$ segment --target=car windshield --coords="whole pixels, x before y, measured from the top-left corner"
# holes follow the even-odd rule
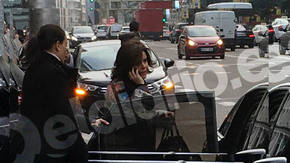
[[[122,30],[122,26],[120,25],[111,25],[111,30],[114,31],[121,31]]]
[[[123,27],[122,30],[125,31],[130,31],[130,28],[128,27]]]
[[[194,28],[189,28],[189,36],[192,37],[216,37],[217,35],[216,30],[214,28],[210,27],[192,27]]]
[[[107,26],[98,26],[97,29],[100,30],[106,31],[108,28]]]
[[[120,45],[116,44],[107,44],[109,45],[101,46],[89,47],[82,50],[80,56],[80,60],[78,64],[78,69],[79,67],[80,72],[91,71],[97,71],[101,70],[112,69],[117,55],[117,53],[120,47]],[[158,67],[159,63],[154,53],[150,50],[148,51],[153,61],[155,62]]]
[[[75,35],[76,34],[89,33],[93,33],[93,31],[91,27],[87,26],[88,27],[75,27],[74,30]]]

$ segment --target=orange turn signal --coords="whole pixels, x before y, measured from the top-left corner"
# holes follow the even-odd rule
[[[84,89],[80,88],[76,88],[75,90],[75,94],[78,96],[85,96],[87,93]]]

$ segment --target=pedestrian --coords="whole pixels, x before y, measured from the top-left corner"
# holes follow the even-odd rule
[[[115,126],[121,124],[126,124],[109,134],[100,135],[101,143],[95,145],[99,145],[101,150],[133,151],[144,151],[151,152],[155,150],[155,136],[156,138],[154,119],[159,116],[168,116],[174,114],[171,112],[159,112],[154,110],[154,101],[147,86],[145,79],[150,72],[150,68],[154,67],[155,65],[146,47],[138,40],[129,40],[124,42],[118,51],[112,72],[112,80],[107,88],[106,99],[108,103],[112,102],[112,104],[131,101],[133,99],[147,99],[144,105],[142,102],[144,108],[149,108],[148,117],[146,118],[138,116],[138,113],[132,108],[136,118],[136,122],[130,124],[124,121],[130,117],[123,118],[122,112],[126,112],[128,108],[117,106],[120,108],[112,108],[122,110],[118,116],[122,116],[124,122],[113,122],[114,124],[108,119],[105,118],[110,116],[103,115],[104,118],[97,116],[93,124],[98,131],[98,127],[107,126]]]
[[[30,130],[25,129],[27,128],[31,128],[32,123],[37,128],[39,135],[40,142],[40,152],[33,156],[33,162],[69,162],[67,163],[75,162],[80,163],[89,161],[87,155],[88,153],[86,145],[80,133],[69,101],[74,95],[74,90],[78,76],[77,70],[68,67],[65,63],[68,54],[67,51],[67,42],[65,33],[59,26],[51,24],[42,26],[36,36],[32,37],[24,50],[24,56],[26,57],[27,67],[24,78],[22,91],[23,95],[23,99],[21,109],[21,115],[31,122],[27,124],[27,120],[17,122],[23,129],[24,137],[29,137],[34,140],[33,143],[37,143],[38,137]],[[23,153],[31,153],[35,151],[35,149],[25,149],[30,151],[23,151]],[[29,143],[24,141],[25,146]],[[39,144],[32,144],[35,146],[39,145]]]
[[[131,32],[137,33],[136,34],[137,36],[141,38],[141,35],[139,31],[139,23],[137,21],[133,20],[134,21],[131,21],[129,25],[130,31]]]

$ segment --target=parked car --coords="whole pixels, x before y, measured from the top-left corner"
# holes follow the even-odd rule
[[[210,57],[214,58],[218,56],[222,59],[224,59],[225,55],[225,47],[223,42],[221,38],[217,35],[217,31],[212,26],[200,25],[195,25],[191,26],[186,26],[180,36],[177,48],[178,58],[181,59],[184,55],[186,59],[190,59],[190,57]]]
[[[79,44],[83,42],[87,42],[94,41],[98,38],[96,37],[94,32],[90,26],[74,26],[71,33],[70,34],[71,39],[70,42],[70,47],[73,48],[74,48]]]
[[[98,39],[107,39],[108,35],[107,37],[108,31],[108,26],[106,25],[97,25],[96,28],[95,32]]]
[[[111,24],[109,27],[107,36],[109,40],[110,39],[116,39],[118,38],[120,33],[122,29],[122,25],[118,24]]]
[[[244,48],[245,44],[246,45],[250,48],[253,48],[254,46],[254,41],[255,37],[252,31],[248,29],[243,25],[241,24],[237,24],[236,28],[235,39],[235,44],[241,46],[239,47]]]
[[[178,41],[179,37],[182,32],[184,27],[189,24],[187,23],[179,23],[175,25],[172,30],[170,34],[169,39],[171,43],[178,43]]]
[[[255,38],[254,42],[259,46],[259,56],[261,57],[265,57],[265,53],[268,53],[269,51],[269,31],[267,27],[268,26],[262,25],[256,25],[252,30],[254,34]]]
[[[164,26],[163,28],[163,32],[162,39],[167,40],[169,39],[170,32],[168,27]]]
[[[119,33],[129,33],[130,31],[130,27],[128,26],[123,26],[121,32]]]
[[[282,31],[285,30],[289,23],[290,22],[286,19],[281,18],[277,18],[272,22],[272,26],[274,30],[275,35],[275,39],[279,40],[281,36],[286,32]],[[284,30],[281,30],[282,29]]]
[[[287,50],[290,50],[290,25],[288,25],[288,27],[284,30],[281,28],[279,29],[285,33],[280,37],[279,44],[279,49],[280,55],[285,55]]]

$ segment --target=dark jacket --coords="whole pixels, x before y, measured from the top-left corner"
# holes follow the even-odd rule
[[[79,131],[70,103],[69,98],[73,97],[73,93],[78,76],[77,70],[73,70],[62,63],[56,58],[50,54],[43,52],[39,58],[28,68],[25,74],[23,84],[23,100],[21,114],[30,120],[35,126],[38,129],[41,140],[41,152],[36,158],[37,162],[87,162],[87,153],[86,146]],[[57,138],[55,142],[48,142],[55,137]],[[26,123],[20,121],[20,124],[24,125]],[[67,121],[66,125],[62,122],[58,121]],[[26,135],[32,134],[26,131],[25,130]],[[51,132],[50,126],[52,130]]]

